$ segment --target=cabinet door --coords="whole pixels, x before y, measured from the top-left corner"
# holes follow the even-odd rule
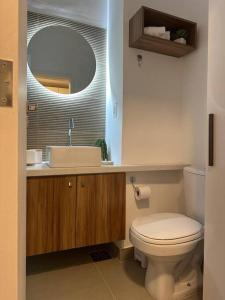
[[[225,121],[225,87],[224,83],[225,73],[225,62],[224,58],[225,48],[225,36],[216,30],[224,26],[225,12],[225,1],[217,1],[209,0],[210,13],[209,17],[208,72],[208,90],[207,109],[209,114],[214,114],[215,124],[213,132],[214,136],[214,143],[213,147],[214,155],[214,166],[206,167],[206,174],[205,221],[205,226],[204,243],[205,247],[204,256],[204,293],[203,300],[220,300],[225,299],[225,286],[224,282],[225,274],[225,261],[224,257],[225,249],[225,236],[224,232],[225,224],[225,217],[224,215],[225,209],[225,141],[224,137]]]
[[[55,183],[56,185],[54,198],[58,204],[58,210],[59,208],[58,215],[59,216],[58,223],[59,221],[58,228],[59,241],[58,248],[59,251],[75,248],[75,226],[76,204],[76,199],[77,189],[76,185],[77,183],[76,176],[68,176],[64,177],[58,177]]]
[[[27,256],[57,251],[73,248],[75,247],[75,219],[76,197],[76,177],[62,176],[58,177],[51,177],[29,178],[27,184]]]
[[[78,176],[77,181],[77,198],[76,221],[76,246],[79,247],[104,243],[125,239],[125,174],[119,173],[121,174],[108,174],[92,175]]]

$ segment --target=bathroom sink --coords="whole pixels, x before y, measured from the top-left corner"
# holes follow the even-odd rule
[[[100,166],[101,164],[101,150],[99,147],[79,146],[47,146],[47,157],[49,166],[53,168],[60,167],[91,167]]]

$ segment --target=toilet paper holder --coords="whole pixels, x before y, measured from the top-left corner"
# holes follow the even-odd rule
[[[139,198],[140,194],[139,196],[139,190],[138,186],[135,185],[136,180],[137,179],[133,176],[130,177],[130,182],[132,185],[135,199],[137,199],[137,195]]]
[[[136,180],[137,179],[133,176],[130,177],[130,182],[132,185],[134,192],[135,194],[136,192],[138,189],[138,188],[135,184]]]

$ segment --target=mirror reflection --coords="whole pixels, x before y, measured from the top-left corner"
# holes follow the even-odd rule
[[[85,38],[83,37],[76,31],[64,26],[49,26],[37,32],[32,38],[28,46],[28,64],[33,75],[45,88],[54,92],[62,94],[75,94],[85,89],[92,81],[95,75],[96,69],[96,61],[94,52],[92,48]]]

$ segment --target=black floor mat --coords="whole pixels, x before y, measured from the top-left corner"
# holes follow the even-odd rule
[[[110,254],[107,251],[103,250],[102,251],[98,251],[90,253],[90,255],[93,261],[96,262],[97,262],[110,259],[112,258]]]

